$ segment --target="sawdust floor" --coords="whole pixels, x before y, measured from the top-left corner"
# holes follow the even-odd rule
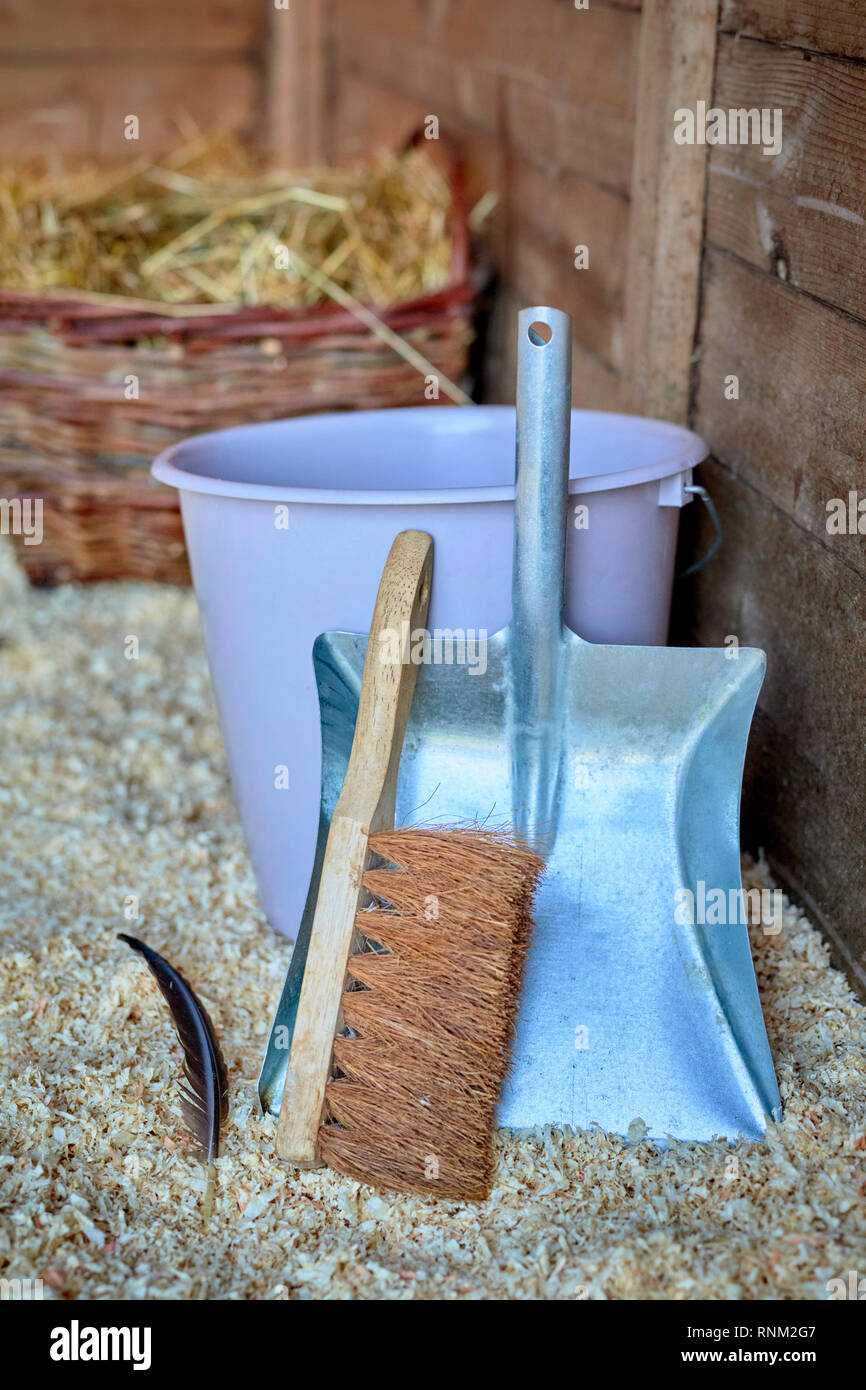
[[[787,1115],[763,1143],[676,1146],[665,1152],[596,1133],[499,1139],[497,1188],[483,1207],[379,1195],[329,1171],[289,1177],[274,1157],[274,1120],[256,1118],[253,1085],[290,949],[264,924],[233,808],[191,593],[145,586],[106,586],[30,594],[4,552],[0,556],[0,704],[4,745],[0,776],[0,1067],[0,1276],[43,1278],[46,1296],[186,1298],[827,1298],[826,1280],[866,1266],[866,1012],[828,962],[820,936],[796,908],[788,906],[779,936],[755,935],[757,968]],[[188,1157],[176,1093],[180,1054],[160,995],[140,960],[116,939],[118,929],[141,935],[183,970],[200,991],[218,1027],[231,1073],[231,1109],[214,1218],[201,1230],[202,1169]],[[139,659],[123,655],[129,636],[138,637]],[[140,917],[125,917],[135,898]]]

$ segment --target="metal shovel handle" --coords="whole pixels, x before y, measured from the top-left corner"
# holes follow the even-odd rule
[[[564,312],[546,307],[525,308],[518,317],[516,463],[516,489],[512,591],[512,617],[509,643],[513,821],[529,843],[543,852],[545,841],[553,829],[561,750],[559,726],[561,712],[560,677],[563,632],[562,619],[568,490],[571,405],[571,318]]]
[[[522,310],[518,317],[516,416],[516,498],[512,592],[513,621],[531,624],[538,636],[558,640],[564,596],[565,529],[568,501],[571,401],[571,318],[567,313],[548,307],[533,307]]]

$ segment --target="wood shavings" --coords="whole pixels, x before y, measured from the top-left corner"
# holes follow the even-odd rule
[[[828,961],[827,947],[800,911],[786,903],[781,932],[753,937],[758,976],[787,1114],[762,1143],[656,1146],[595,1133],[498,1134],[494,1192],[482,1205],[382,1195],[330,1171],[287,1173],[274,1154],[275,1119],[256,1114],[255,1079],[291,948],[263,920],[230,794],[191,592],[130,583],[30,592],[5,547],[0,552],[0,682],[5,738],[0,803],[0,1277],[42,1278],[45,1298],[494,1299],[826,1299],[826,1280],[866,1266],[866,1011]],[[135,931],[167,954],[196,984],[220,1034],[229,1069],[230,1109],[213,1218],[202,1233],[200,1207],[204,1174],[188,1150],[175,1089],[180,1054],[155,987],[115,937],[116,930]],[[747,886],[771,886],[764,867],[747,867]],[[139,637],[139,659],[123,656],[128,634]]]

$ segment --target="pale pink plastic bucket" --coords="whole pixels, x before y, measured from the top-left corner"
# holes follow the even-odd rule
[[[326,629],[367,632],[381,570],[395,534],[410,526],[434,536],[434,578],[428,627],[498,630],[510,620],[515,412],[505,406],[401,409],[299,418],[200,435],[169,449],[153,463],[153,476],[179,489],[191,567],[234,788],[265,911],[276,930],[295,936],[304,906],[317,838],[321,764],[318,701],[312,658],[313,641]],[[707,455],[706,444],[692,432],[663,422],[602,412],[573,411],[571,453],[571,518],[567,555],[565,621],[578,634],[594,642],[659,645],[666,641],[679,509],[690,498],[691,468]]]

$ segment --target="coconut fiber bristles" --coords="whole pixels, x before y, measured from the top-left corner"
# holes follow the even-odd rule
[[[343,1019],[351,1034],[334,1040],[337,1075],[326,1087],[327,1121],[318,1132],[321,1157],[336,1170],[380,1188],[469,1200],[483,1200],[492,1185],[495,1110],[505,1076],[530,931],[532,896],[544,862],[513,836],[497,831],[406,829],[371,836],[370,850],[396,867],[367,871],[363,882],[380,904],[357,914],[357,926],[368,947],[348,960],[350,985],[342,1000]]]

